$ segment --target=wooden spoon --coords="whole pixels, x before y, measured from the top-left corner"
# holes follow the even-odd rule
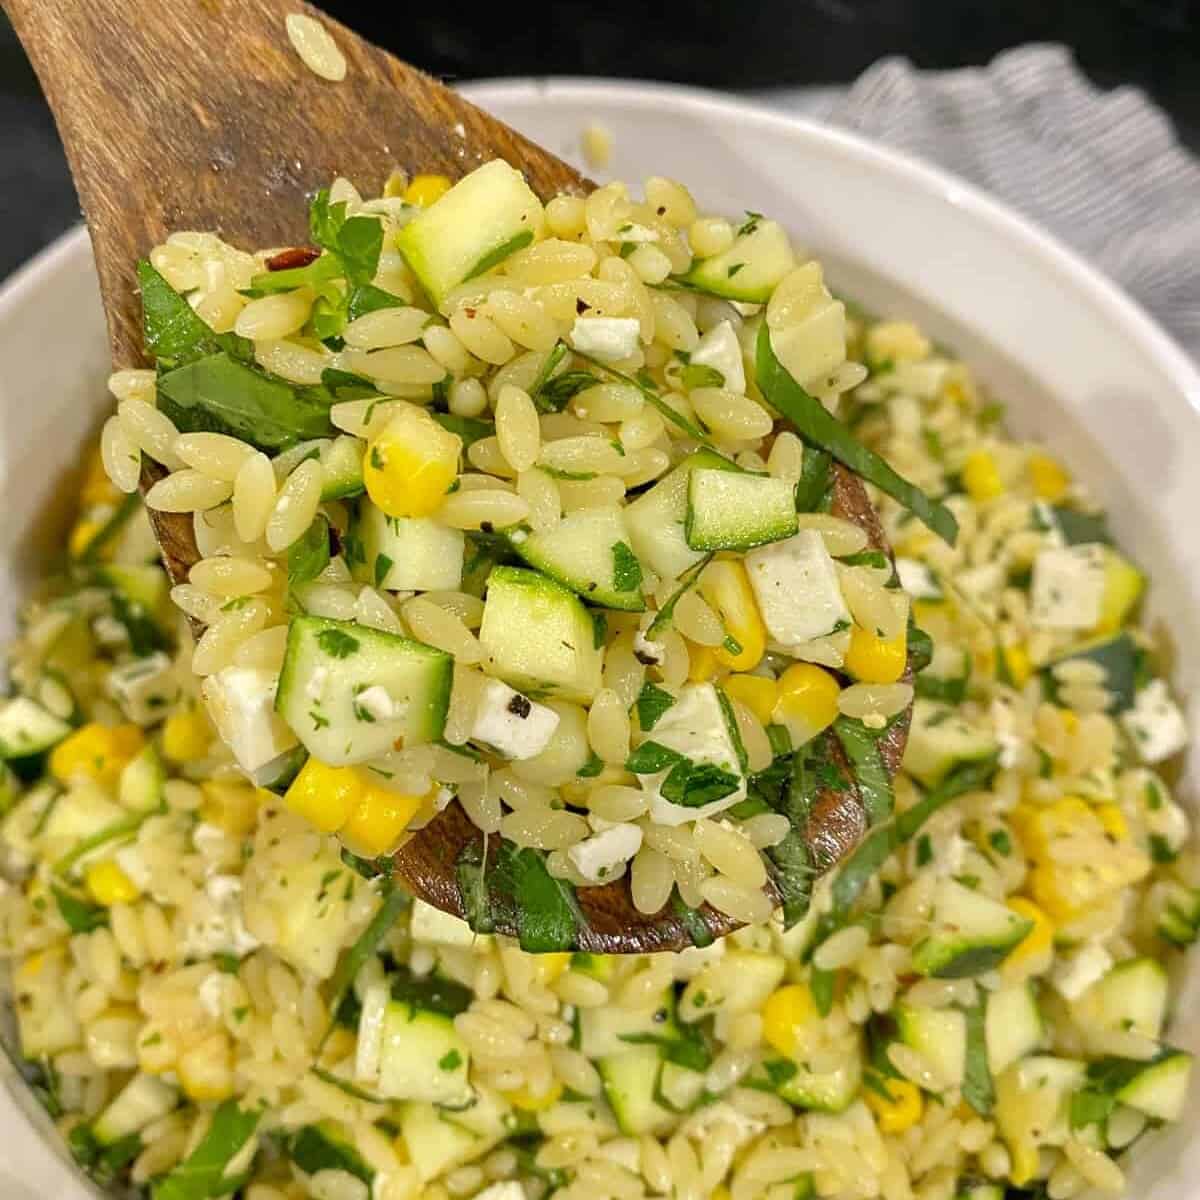
[[[0,0],[33,62],[55,115],[90,229],[115,365],[145,365],[135,263],[175,230],[210,230],[245,248],[306,243],[308,198],[338,175],[349,177],[368,195],[378,194],[393,167],[458,177],[496,156],[519,168],[543,200],[563,191],[583,192],[594,186],[574,169],[419,71],[376,48],[298,0],[197,0],[148,5],[142,0]],[[634,910],[625,880],[579,891],[579,949],[628,954],[692,946],[689,922],[669,908],[650,918]],[[481,836],[454,803],[395,854],[394,869],[416,895],[448,912],[464,915],[454,866],[464,848]],[[827,870],[857,843],[867,823],[854,786],[817,795],[807,834],[817,869]],[[331,31],[348,65],[345,81],[329,83],[305,67],[285,33],[285,17],[294,11],[313,14]],[[151,513],[167,572],[179,583],[198,559],[191,516]],[[875,548],[887,549],[876,516],[857,477],[837,466],[834,511],[865,526]],[[697,915],[713,937],[730,932],[737,923],[706,906]],[[889,772],[897,769],[906,729],[898,725],[882,747]],[[162,475],[162,469],[144,459],[143,491]]]

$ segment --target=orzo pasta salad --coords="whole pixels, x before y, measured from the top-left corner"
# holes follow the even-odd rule
[[[1166,1041],[1177,965],[1200,929],[1200,866],[1170,762],[1187,740],[1153,640],[1137,621],[1145,579],[1114,543],[1084,487],[1044,449],[1014,439],[964,366],[904,321],[874,321],[832,300],[775,226],[698,217],[678,186],[651,181],[644,205],[618,192],[526,210],[542,237],[491,227],[487,269],[465,283],[481,247],[421,262],[418,221],[436,215],[445,184],[417,179],[401,195],[363,204],[345,183],[317,205],[320,252],[247,256],[203,235],[176,236],[142,269],[158,377],[121,372],[111,383],[122,401],[86,471],[68,559],[30,604],[11,656],[12,697],[0,705],[0,953],[16,1028],[4,1032],[76,1158],[100,1182],[145,1189],[155,1200],[997,1200],[1124,1188],[1123,1157],[1147,1132],[1180,1116],[1192,1057]],[[748,860],[771,878],[793,879],[793,904],[703,948],[675,954],[534,953],[410,898],[380,856],[452,794],[543,882],[590,887],[606,857],[578,849],[616,831],[635,893],[684,902],[755,893]],[[865,840],[817,881],[780,854],[816,779],[828,777],[837,738],[874,810]],[[151,501],[194,511],[203,560],[173,598],[207,630],[194,646],[173,606],[144,510],[132,490],[142,453],[170,469]],[[859,528],[822,512],[829,453],[854,459],[875,490],[903,593]],[[913,722],[901,771],[892,781],[871,758],[908,661],[929,660],[913,681]],[[726,256],[772,242],[774,290],[718,298],[761,261]],[[756,556],[782,547],[803,567],[777,594],[756,583]],[[544,343],[496,297],[536,294]],[[758,545],[692,547],[697,527],[763,540]],[[792,596],[829,624],[788,638]],[[539,649],[543,622],[568,633],[569,657]],[[797,419],[802,434],[776,432],[763,402]],[[577,318],[638,324],[576,335]],[[648,744],[664,751],[653,773],[632,768]],[[430,510],[396,515],[397,497],[425,496]],[[759,498],[781,481],[794,499],[777,508]],[[734,789],[680,805],[700,782]],[[384,726],[392,742],[353,762]]]
[[[453,185],[424,177],[367,202],[344,180],[311,204],[311,246],[245,253],[207,234],[175,234],[139,266],[147,343],[158,369],[117,375],[118,412],[104,429],[103,460],[119,488],[135,488],[143,454],[167,469],[145,499],[157,511],[193,514],[200,559],[171,595],[204,628],[191,662],[210,712],[243,771],[364,859],[384,858],[452,803],[499,843],[498,859],[475,839],[455,864],[462,909],[477,932],[518,930],[527,950],[593,949],[575,890],[623,882],[641,914],[687,913],[704,941],[703,904],[741,922],[764,921],[779,902],[793,922],[805,912],[814,874],[830,865],[798,804],[766,803],[749,782],[779,755],[823,737],[807,795],[844,780],[859,827],[889,807],[880,744],[911,706],[909,608],[865,500],[858,515],[841,503],[838,481],[849,466],[952,541],[953,514],[896,474],[832,415],[867,369],[846,359],[845,311],[777,222],[751,212],[739,223],[700,214],[683,186],[652,178],[639,202],[620,184],[542,204],[513,167],[495,159]]]

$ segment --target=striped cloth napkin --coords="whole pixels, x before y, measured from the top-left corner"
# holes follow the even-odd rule
[[[1068,243],[1142,303],[1194,357],[1200,358],[1200,162],[1177,142],[1167,117],[1139,90],[1126,86],[1104,92],[1085,78],[1064,46],[1031,45],[1003,53],[987,67],[940,72],[920,71],[905,59],[887,58],[873,65],[848,89],[820,106],[824,119],[936,163],[988,190]],[[768,97],[783,107],[810,109],[782,91]]]

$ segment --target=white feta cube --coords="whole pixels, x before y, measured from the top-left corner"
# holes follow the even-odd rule
[[[570,335],[571,346],[579,352],[591,355],[603,361],[619,361],[630,357],[638,349],[640,342],[640,322],[635,318],[598,317],[577,316]]]
[[[569,858],[581,875],[593,883],[600,883],[612,877],[619,866],[633,857],[640,849],[643,835],[640,827],[631,823],[616,823],[609,828],[571,846],[567,852]]]
[[[190,910],[190,918],[183,932],[181,947],[184,956],[197,959],[208,958],[220,953],[230,953],[242,958],[260,947],[260,941],[248,932],[243,919],[241,898],[242,880],[237,876],[219,874],[208,878],[203,893],[196,897]]]
[[[649,740],[676,752],[693,763],[714,765],[738,777],[738,786],[728,795],[701,806],[691,807],[675,803],[661,795],[661,787],[670,772],[666,770],[641,777],[642,786],[650,795],[650,815],[657,824],[680,825],[702,818],[714,816],[738,803],[745,795],[746,789],[736,748],[713,684],[690,684],[682,688],[676,701],[658,720]]]
[[[744,394],[746,386],[744,363],[739,340],[731,322],[726,320],[719,323],[703,335],[690,355],[690,364],[710,367],[722,374],[724,388]]]
[[[129,720],[140,725],[148,725],[162,717],[165,709],[179,696],[179,684],[174,675],[172,658],[162,652],[156,652],[111,669],[107,679],[106,688]]]
[[[222,1004],[225,976],[215,971],[207,975],[202,981],[197,989],[197,997],[203,1009],[215,1020],[220,1020],[222,1015]]]
[[[1120,719],[1123,727],[1135,746],[1141,761],[1148,763],[1161,762],[1177,753],[1185,747],[1189,739],[1187,724],[1182,712],[1169,693],[1165,680],[1156,679],[1136,693],[1134,705]]]
[[[644,630],[639,629],[634,636],[633,651],[638,660],[647,666],[660,664],[665,654],[665,646],[663,642],[653,639],[647,638]]]
[[[1044,549],[1035,557],[1031,588],[1031,623],[1038,628],[1057,630],[1083,630],[1092,628],[1099,622],[1105,583],[1105,548],[1097,543]]]
[[[926,564],[916,559],[897,557],[894,562],[901,586],[905,592],[915,599],[940,600],[943,596],[941,588],[931,568]]]
[[[819,532],[806,528],[791,538],[751,550],[745,557],[745,565],[762,616],[772,641],[784,647],[795,647],[832,633],[840,622],[850,622],[850,613],[843,597],[835,565]]]
[[[557,729],[560,717],[552,708],[529,699],[499,680],[489,679],[485,684],[470,738],[486,743],[508,758],[520,760],[534,757],[546,747]]]
[[[273,672],[260,668],[229,666],[204,680],[201,691],[220,736],[230,748],[242,770],[251,773],[266,765],[297,744],[297,737],[274,709],[277,678]]]
[[[1050,983],[1067,1001],[1075,1001],[1113,967],[1114,961],[1110,953],[1097,943],[1089,943],[1074,951],[1059,955],[1050,973]]]

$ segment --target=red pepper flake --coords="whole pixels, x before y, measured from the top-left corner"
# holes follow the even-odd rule
[[[271,272],[306,267],[320,257],[320,249],[304,246],[284,249],[266,260],[267,270]]]

